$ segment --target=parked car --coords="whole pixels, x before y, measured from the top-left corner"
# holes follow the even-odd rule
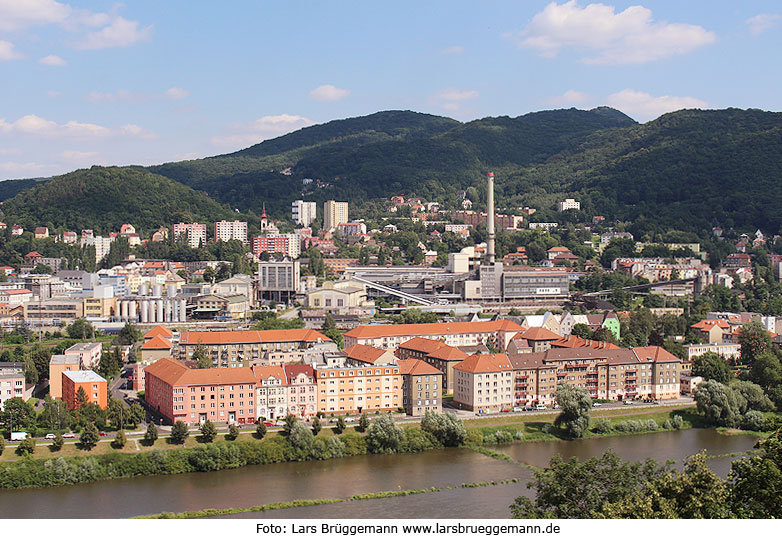
[[[106,433],[102,431],[99,431],[98,435],[102,437],[107,435],[106,434]]]
[[[271,427],[275,425],[271,422],[267,422],[269,421],[265,422],[264,421],[264,425],[267,427]]]
[[[503,409],[501,409],[501,413],[506,413],[511,412],[511,409],[507,408]]]
[[[547,409],[545,405],[541,404],[537,404],[535,407],[536,410],[545,410]]]
[[[597,407],[602,406],[602,403],[597,402],[593,402],[592,405],[593,407]]]
[[[513,407],[512,411],[515,412],[520,412],[524,411],[524,408],[520,407]]]
[[[56,435],[52,433],[49,433],[45,435],[45,439],[49,440],[51,439],[55,439],[56,437]]]
[[[64,433],[62,436],[67,439],[72,439],[76,438],[75,434],[68,432],[69,433]]]
[[[632,405],[633,403],[633,402],[629,400],[626,400],[622,402],[624,403],[622,404],[627,405]]]

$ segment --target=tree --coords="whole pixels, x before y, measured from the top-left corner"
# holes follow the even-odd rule
[[[72,339],[86,340],[94,338],[94,328],[90,322],[82,318],[74,320],[66,329],[68,336]]]
[[[18,397],[14,397],[7,400],[3,403],[2,411],[0,411],[0,423],[8,427],[8,431],[29,430],[35,428],[36,424],[36,418],[34,410],[31,404]]]
[[[104,378],[111,379],[117,376],[120,372],[122,363],[120,351],[118,347],[113,348],[115,349],[105,350],[102,352],[98,368],[98,371]]]
[[[215,281],[216,273],[214,269],[210,266],[204,269],[203,278],[205,282],[213,283]]]
[[[555,425],[559,426],[564,423],[566,434],[570,438],[580,438],[585,434],[588,429],[592,404],[591,398],[588,392],[582,388],[577,388],[568,384],[563,384],[557,387],[556,395],[556,399],[561,409],[559,416],[555,419]]]
[[[44,426],[61,431],[68,429],[72,421],[72,416],[65,403],[60,400],[54,400],[47,395],[44,401],[44,405],[40,416],[40,420]]]
[[[295,422],[292,427],[288,435],[288,439],[293,447],[301,451],[301,456],[306,456],[312,447],[314,442],[314,437],[310,429],[304,424],[300,422]]]
[[[196,362],[196,369],[203,369],[212,368],[214,365],[213,361],[204,345],[198,344],[192,354],[191,359]]]
[[[75,410],[82,410],[89,402],[88,397],[83,387],[79,386],[76,393],[75,400]]]
[[[115,449],[121,449],[125,446],[127,442],[127,438],[124,430],[119,430],[116,435],[114,440],[112,444]]]
[[[366,413],[364,412],[363,412],[360,417],[358,424],[358,425],[355,430],[359,432],[366,432],[369,426],[369,420]]]
[[[731,508],[738,517],[755,519],[766,518],[782,519],[782,506],[779,502],[782,491],[782,431],[778,431],[756,445],[762,452],[758,455],[740,459],[734,461],[728,479],[731,486],[730,499]]]
[[[143,407],[137,403],[133,403],[128,411],[125,421],[134,428],[145,419],[146,414]]]
[[[321,430],[322,428],[321,422],[319,418],[317,416],[313,418],[312,423],[312,431],[315,436],[317,436]]]
[[[585,339],[592,339],[592,332],[587,324],[579,323],[573,326],[571,332],[572,335]]]
[[[555,455],[551,460],[548,468],[535,470],[534,479],[529,485],[535,489],[535,498],[518,497],[510,507],[512,518],[528,519],[533,518],[577,518],[582,519],[593,518],[602,511],[606,504],[619,502],[640,491],[646,483],[660,473],[658,465],[650,459],[645,464],[624,462],[611,450],[599,457],[594,457],[581,462],[575,456],[566,461],[559,455]]]
[[[39,374],[34,362],[29,356],[24,359],[24,366],[25,382],[28,384],[34,385],[38,383],[39,378]]]
[[[124,325],[118,336],[119,344],[124,345],[132,345],[139,341],[142,337],[142,333],[136,326],[129,322]]]
[[[57,433],[51,445],[51,446],[54,451],[58,451],[61,450],[64,445],[64,438],[61,433]]]
[[[735,427],[740,423],[741,417],[746,409],[746,401],[741,394],[727,386],[713,380],[709,380],[698,385],[693,393],[697,406],[698,411],[704,415],[709,423],[716,426]]]
[[[343,335],[340,331],[336,329],[332,329],[325,332],[323,334],[334,342],[340,350],[344,348],[344,339]]]
[[[2,455],[5,448],[5,442],[4,437],[0,435],[0,456]],[[3,276],[4,275],[6,274],[4,272],[0,272]]]
[[[171,432],[171,438],[174,444],[184,444],[189,435],[188,426],[184,422],[180,421],[176,421],[173,426]]]
[[[421,423],[421,430],[430,433],[442,444],[447,447],[457,447],[463,445],[467,437],[467,433],[462,422],[452,413],[439,414],[431,411],[427,411]]]
[[[267,430],[267,428],[264,423],[258,423],[257,427],[256,428],[256,437],[259,439],[263,439],[266,434]]]
[[[238,428],[234,423],[230,424],[228,430],[228,434],[226,435],[226,439],[232,441],[237,439],[240,433]]]
[[[706,380],[714,380],[723,384],[727,384],[733,377],[733,375],[729,368],[725,359],[713,352],[706,352],[704,355],[693,357],[693,375],[702,377]]]
[[[291,432],[294,425],[298,422],[298,418],[295,415],[289,414],[284,419],[283,433],[287,436],[289,436]]]
[[[82,432],[80,436],[80,443],[82,448],[87,450],[91,450],[97,444],[99,440],[99,436],[97,428],[94,423],[88,423]]]
[[[749,376],[752,381],[761,386],[768,389],[782,384],[782,364],[777,354],[770,350],[758,355],[752,363]]]
[[[210,421],[206,419],[201,425],[200,429],[202,441],[206,443],[209,443],[213,442],[217,435],[217,430],[214,424]],[[184,439],[182,442],[177,443],[184,443]],[[173,436],[173,430],[172,433]]]
[[[32,455],[34,452],[36,443],[34,437],[29,436],[21,441],[17,447],[16,451],[17,455],[21,456]]]
[[[774,406],[770,399],[764,393],[762,387],[749,381],[735,380],[730,383],[730,388],[738,392],[747,402],[747,410],[766,411],[774,411]]]
[[[404,440],[404,433],[402,429],[394,423],[393,417],[389,414],[384,414],[374,420],[368,429],[367,442],[370,453],[396,453],[401,446]]]
[[[751,366],[756,358],[771,347],[771,339],[768,332],[763,325],[757,322],[749,322],[743,326],[739,331],[739,342],[741,346],[741,357],[744,362]]]
[[[340,416],[338,419],[334,428],[334,433],[338,435],[342,433],[347,427],[344,417]]]
[[[143,440],[147,445],[153,445],[158,438],[158,430],[154,423],[150,422],[144,435]]]

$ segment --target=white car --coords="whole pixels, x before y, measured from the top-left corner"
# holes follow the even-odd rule
[[[545,405],[541,404],[537,404],[535,407],[536,410],[545,410],[547,409]]]
[[[75,434],[69,432],[64,434],[63,433],[62,437],[68,439],[72,439],[76,438]]]
[[[602,404],[598,402],[593,402],[592,405],[593,407],[597,407],[602,406]]]
[[[45,439],[49,440],[57,438],[56,437],[56,435],[52,433],[48,433],[50,434],[46,434]]]

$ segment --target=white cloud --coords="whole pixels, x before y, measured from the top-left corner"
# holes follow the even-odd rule
[[[0,61],[6,61],[15,60],[23,58],[23,55],[19,53],[14,50],[14,45],[7,41],[0,40]]]
[[[453,88],[443,90],[439,91],[434,94],[434,98],[439,101],[463,101],[478,98],[480,94],[474,90],[464,90]]]
[[[38,63],[44,65],[56,67],[62,66],[66,66],[66,61],[62,58],[56,55],[48,55],[38,60]]]
[[[338,88],[332,85],[322,85],[309,92],[309,97],[314,100],[319,101],[334,101],[342,99],[346,97],[350,94],[350,90]]]
[[[60,153],[61,157],[69,161],[81,162],[85,160],[91,160],[98,156],[98,152],[83,151],[71,150],[65,150]]]
[[[52,0],[0,0],[0,30],[7,31],[14,31],[32,26],[62,22],[72,13],[72,9],[68,6]]]
[[[459,45],[456,45],[446,48],[439,52],[442,54],[459,54],[463,53],[465,49],[461,46]]]
[[[6,175],[21,175],[38,174],[47,169],[52,169],[48,166],[32,162],[23,163],[6,161],[7,162],[0,162],[0,172]]]
[[[282,114],[276,115],[264,116],[248,124],[233,124],[230,128],[239,133],[223,136],[216,136],[211,138],[212,144],[219,147],[228,147],[233,148],[244,147],[300,129],[315,124],[311,119],[297,115]]]
[[[165,91],[164,95],[170,99],[177,100],[185,98],[189,96],[190,92],[186,90],[176,87],[172,87]]]
[[[589,64],[624,64],[643,63],[687,53],[716,41],[716,35],[700,26],[680,23],[654,22],[651,10],[641,6],[632,6],[619,13],[615,13],[615,7],[598,3],[590,4],[583,8],[578,5],[576,0],[571,0],[562,4],[552,2],[536,15],[521,33],[514,36],[522,47],[534,49],[543,57],[555,57],[562,49],[571,48],[582,57],[583,62]]]
[[[544,99],[544,103],[551,105],[564,106],[569,106],[587,103],[593,98],[590,95],[576,90],[571,89],[558,96],[554,96]]]
[[[763,33],[773,27],[776,22],[782,18],[782,14],[760,14],[745,20],[746,23],[749,27],[750,34],[757,35]]]
[[[26,115],[13,122],[8,122],[0,117],[0,132],[4,133],[19,134],[50,138],[58,137],[67,138],[105,138],[111,136],[128,136],[140,138],[155,138],[154,134],[138,126],[132,125],[123,126],[117,129],[112,129],[92,123],[77,122],[72,120],[62,124],[34,115]]]
[[[609,95],[607,99],[608,105],[642,121],[651,120],[665,113],[688,108],[709,108],[708,103],[700,99],[692,97],[666,96],[655,97],[647,93],[626,89],[619,92]]]
[[[128,20],[120,16],[116,16],[109,25],[99,30],[88,33],[85,39],[81,42],[77,44],[77,48],[84,49],[100,49],[116,47],[126,47],[134,44],[138,42],[148,40],[151,34],[153,26],[151,25],[139,29],[139,22]]]

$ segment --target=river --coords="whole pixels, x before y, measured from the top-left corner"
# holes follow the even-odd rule
[[[509,462],[493,459],[466,449],[448,449],[417,454],[391,455],[370,455],[318,462],[284,463],[215,472],[119,479],[71,486],[13,490],[0,490],[0,518],[120,518],[166,511],[177,512],[210,508],[243,507],[297,499],[344,498],[357,494],[391,490],[454,486],[459,484],[519,478],[519,483],[473,488],[462,488],[404,497],[380,499],[234,515],[239,518],[494,518],[507,518],[509,505],[515,497],[528,493],[525,484],[531,477],[531,471]],[[600,455],[609,448],[626,460],[641,460],[651,456],[660,462],[670,459],[680,462],[686,456],[706,448],[713,455],[745,451],[752,448],[756,438],[746,435],[724,436],[709,428],[571,441],[523,443],[496,448],[519,461],[544,467],[554,454],[584,458]],[[708,464],[721,476],[727,476],[732,458],[712,459]]]

